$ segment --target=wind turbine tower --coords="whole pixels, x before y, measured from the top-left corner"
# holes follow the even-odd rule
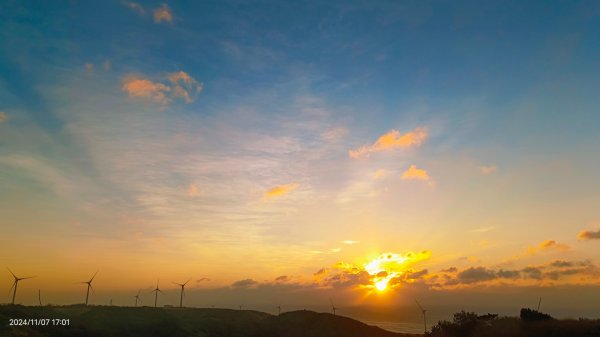
[[[415,301],[416,303],[420,309],[422,313],[424,321],[424,331],[426,334],[427,330],[426,316],[426,312],[427,310],[422,307],[416,299]]]
[[[11,290],[13,290],[12,302],[11,303],[13,306],[14,304],[17,290],[18,282],[22,280],[33,278],[34,277],[29,277],[21,278],[17,277],[11,270],[7,268],[14,278],[14,281],[11,287]]]
[[[282,314],[281,313],[281,303],[279,303],[279,305],[277,307],[278,311],[278,315]]]
[[[96,275],[97,275],[98,271],[92,276],[92,278],[88,281],[84,282],[80,282],[80,283],[87,284],[86,298],[85,303],[86,307],[88,304],[89,294],[90,288],[95,294],[95,292],[92,286],[92,282]]]
[[[139,290],[137,294],[137,295],[134,296],[135,300],[135,307],[137,307],[138,301],[142,302],[140,298],[139,297],[140,291],[142,290]]]
[[[330,297],[330,302],[332,306],[332,311],[333,315],[336,315],[336,310],[339,309],[335,307]]]
[[[182,308],[182,303],[184,292],[185,285],[192,279],[190,279],[184,283],[180,284],[181,283],[172,282],[175,284],[181,287],[180,298],[180,308]]]
[[[163,292],[159,289],[158,284],[159,286],[159,281],[157,281],[157,285],[155,289],[152,291],[155,292],[155,299],[154,306],[156,309],[157,305],[157,300],[158,292]]]

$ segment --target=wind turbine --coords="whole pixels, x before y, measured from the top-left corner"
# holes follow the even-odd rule
[[[339,309],[335,307],[333,303],[331,298],[330,297],[330,302],[332,306],[332,309],[333,315],[336,315],[336,310]]]
[[[427,330],[426,317],[426,312],[427,310],[422,307],[416,299],[415,301],[416,303],[420,309],[422,313],[424,321],[424,332],[428,331]]]
[[[279,305],[277,307],[278,311],[278,315],[282,314],[281,313],[281,303],[279,303]]]
[[[134,296],[135,300],[135,307],[137,307],[138,301],[142,302],[140,298],[139,297],[140,291],[142,290],[139,290],[137,294],[137,295]]]
[[[95,294],[95,292],[91,284],[96,275],[97,275],[98,271],[92,276],[92,277],[89,281],[85,282],[79,282],[85,284],[89,285],[87,287],[87,288],[85,304],[87,306],[88,304],[89,294],[90,288]]]
[[[541,310],[540,309],[540,307],[542,299],[540,296],[537,308],[537,311]]]
[[[192,279],[190,279],[184,283],[180,284],[181,283],[172,282],[175,284],[181,287],[180,298],[180,308],[182,308],[182,302],[184,291],[185,285]]]
[[[18,283],[19,281],[32,278],[34,277],[29,277],[21,278],[17,277],[11,270],[7,268],[14,278],[14,281],[12,287],[11,285],[11,290],[13,290],[12,303],[14,305],[16,294]],[[9,291],[10,293],[10,290]]]
[[[157,280],[157,285],[155,289],[152,291],[155,292],[155,299],[154,306],[156,309],[157,305],[157,298],[158,292],[163,292],[159,289],[158,284],[159,286],[159,280]]]
[[[41,295],[41,289],[38,289],[38,297],[39,305],[42,306]]]

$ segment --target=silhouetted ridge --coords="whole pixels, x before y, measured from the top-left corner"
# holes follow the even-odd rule
[[[18,326],[19,327],[0,326],[0,336],[47,336],[76,337],[83,336],[90,337],[103,336],[136,337],[140,336],[149,337],[189,337],[193,336],[212,337],[293,337],[297,336],[310,337],[397,337],[420,336],[390,332],[377,327],[370,326],[347,317],[309,311],[286,312],[278,316],[256,311],[223,309],[128,307],[75,305],[69,306],[42,306],[32,307],[5,305],[0,307],[0,319],[8,323],[8,318],[65,318],[70,320],[70,326],[66,327]]]

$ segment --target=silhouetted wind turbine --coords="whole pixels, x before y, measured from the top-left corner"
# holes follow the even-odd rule
[[[18,283],[19,281],[32,278],[34,277],[29,277],[21,278],[17,277],[11,270],[7,268],[14,278],[14,282],[9,291],[12,290],[13,290],[12,303],[14,305],[16,294]]]
[[[42,290],[38,289],[38,297],[39,305],[42,306],[41,295],[41,291]]]
[[[542,299],[540,296],[537,308],[537,311],[541,310],[540,309]]]
[[[421,306],[417,300],[415,300],[416,303],[420,309],[422,313],[424,321],[424,332],[428,331],[427,330],[426,317],[426,310]]]
[[[339,309],[335,307],[333,303],[331,297],[330,299],[330,303],[331,301],[333,315],[336,315],[336,310]]]
[[[281,303],[279,303],[279,305],[277,307],[278,311],[278,315],[282,314],[281,313]]]
[[[155,292],[155,299],[154,306],[156,309],[157,305],[157,298],[158,292],[163,292],[159,289],[158,284],[159,286],[159,280],[158,279],[157,284],[156,288],[152,291]]]
[[[139,290],[137,294],[137,295],[134,296],[135,300],[135,307],[137,307],[138,301],[142,302],[140,298],[139,297],[140,291],[142,290]]]
[[[182,308],[182,302],[184,291],[185,285],[192,279],[190,279],[184,283],[180,284],[181,283],[172,282],[175,284],[181,287],[180,298],[180,308]]]
[[[85,284],[89,285],[87,287],[87,288],[85,304],[87,306],[88,304],[89,294],[90,288],[95,294],[95,292],[91,284],[96,275],[97,275],[98,271],[92,276],[92,277],[89,281],[85,282],[79,282]]]

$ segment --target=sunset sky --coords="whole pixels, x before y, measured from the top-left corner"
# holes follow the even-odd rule
[[[486,290],[511,301],[526,293],[529,303],[542,293],[556,307],[567,304],[571,293],[590,303],[600,294],[600,5],[593,1],[450,2],[446,1],[185,1],[179,2],[81,1],[6,1],[0,3],[0,268],[0,303],[11,301],[7,293],[13,281],[6,267],[19,276],[37,276],[19,284],[17,303],[36,304],[38,288],[51,303],[82,303],[86,281],[98,270],[90,303],[114,301],[127,306],[138,289],[148,292],[158,280],[175,303],[177,283],[189,280],[189,305],[270,303],[284,298],[302,305],[334,298],[341,305],[412,303],[417,296],[431,303],[460,303]]]

